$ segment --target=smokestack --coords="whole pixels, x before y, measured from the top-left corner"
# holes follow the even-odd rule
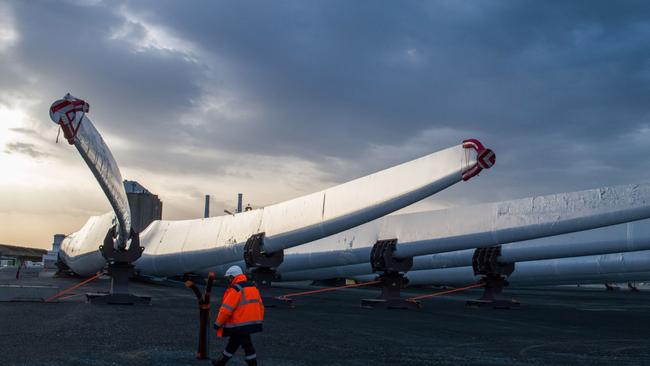
[[[209,217],[210,207],[210,195],[205,195],[204,215],[204,218],[208,218]]]
[[[65,239],[66,235],[64,234],[54,234],[53,244],[52,249],[52,251],[57,252],[59,251],[63,240]]]
[[[239,213],[242,212],[242,207],[243,195],[242,193],[238,193],[237,207],[237,211],[235,212]]]

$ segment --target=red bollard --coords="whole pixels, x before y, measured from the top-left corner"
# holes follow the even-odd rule
[[[196,355],[197,359],[202,360],[208,359],[208,334],[210,315],[210,310],[211,306],[210,301],[211,291],[215,277],[214,273],[210,271],[208,278],[205,294],[201,294],[200,289],[191,281],[185,281],[185,285],[192,290],[197,298],[199,309],[200,320],[199,331],[199,341],[198,350]]]

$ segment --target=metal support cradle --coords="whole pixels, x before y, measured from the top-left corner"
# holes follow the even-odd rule
[[[258,285],[263,292],[267,291],[271,286],[272,282],[279,279],[276,269],[281,265],[284,259],[284,251],[280,251],[269,253],[265,252],[263,246],[265,233],[263,232],[251,236],[247,241],[244,248],[244,259],[247,269],[251,276],[253,281]],[[262,296],[265,307],[274,307],[279,305],[283,306],[290,305],[290,302],[282,301],[270,296]]]
[[[379,240],[372,247],[370,260],[373,272],[380,273],[378,278],[382,292],[377,298],[371,299],[361,299],[361,307],[372,308],[379,307],[397,309],[403,309],[418,308],[422,305],[417,301],[409,301],[401,296],[401,289],[408,284],[408,279],[403,275],[413,267],[413,258],[397,258],[393,255],[396,249],[397,239],[390,239],[388,240]]]
[[[129,290],[129,282],[134,273],[134,267],[132,263],[138,259],[142,254],[144,248],[140,246],[139,234],[132,229],[130,233],[130,246],[126,249],[116,249],[114,243],[114,239],[116,235],[116,228],[114,225],[107,233],[104,240],[104,244],[99,247],[100,251],[106,260],[108,265],[108,273],[111,277],[111,285],[109,293],[87,293],[86,296],[89,302],[97,304],[149,304],[152,297],[139,296],[131,294]]]
[[[247,267],[253,278],[252,278],[259,286],[266,287],[270,286],[272,282],[278,279],[278,276],[275,270],[282,264],[284,257],[284,252],[280,251],[269,253],[264,252],[263,244],[265,233],[260,233],[251,236],[247,241],[244,248],[244,259]]]
[[[496,246],[476,249],[472,258],[472,265],[475,275],[483,275],[481,280],[484,285],[484,292],[480,299],[472,300],[468,300],[466,304],[469,306],[484,307],[491,307],[499,309],[507,309],[520,306],[519,302],[513,299],[505,299],[501,297],[504,287],[508,286],[507,276],[511,275],[515,269],[515,263],[503,263],[498,260],[501,254],[501,245]]]

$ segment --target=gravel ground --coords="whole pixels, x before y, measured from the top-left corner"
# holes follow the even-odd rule
[[[523,302],[518,310],[502,310],[467,308],[463,300],[479,297],[480,291],[475,290],[423,301],[424,307],[419,310],[360,309],[359,299],[375,296],[374,289],[350,289],[295,299],[296,308],[268,308],[264,333],[255,335],[254,340],[261,365],[291,366],[304,365],[567,365],[650,365],[650,292],[634,293],[625,291],[609,292],[597,289],[546,288],[542,289],[507,289],[508,294]],[[0,365],[209,365],[209,362],[195,360],[198,328],[198,312],[195,300],[189,289],[134,283],[133,292],[154,297],[151,306],[130,306],[90,305],[81,301],[82,297],[73,297],[58,303],[0,303]],[[56,284],[63,289],[81,280],[77,279],[41,279],[26,279],[20,282]],[[216,357],[225,344],[225,340],[210,337],[210,354]],[[93,282],[86,290],[108,289],[109,280],[103,278]],[[296,288],[273,288],[270,295],[292,292]],[[0,273],[0,283],[16,283],[7,273]],[[244,365],[242,350],[231,365]],[[219,300],[223,289],[216,289],[215,299]],[[408,294],[419,294],[427,290],[409,290]]]

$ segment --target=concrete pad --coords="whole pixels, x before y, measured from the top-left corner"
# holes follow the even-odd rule
[[[34,285],[0,285],[0,302],[17,301],[43,301],[59,292],[59,287],[54,286]]]
[[[580,365],[589,366],[650,365],[650,291],[633,292],[625,291],[609,292],[602,289],[567,288],[507,288],[505,294],[522,302],[519,310],[504,310],[466,307],[465,300],[479,298],[482,292],[475,289],[453,294],[422,300],[423,308],[414,310],[363,309],[359,300],[378,295],[378,289],[363,288],[321,293],[294,298],[295,308],[278,307],[267,309],[262,333],[255,334],[253,338],[260,364],[266,366],[425,366]],[[199,312],[196,299],[190,289],[132,282],[133,293],[152,296],[152,306],[136,306],[90,305],[80,296],[54,304],[5,302],[0,304],[0,366],[44,365],[103,366],[117,365],[208,366],[209,362],[196,360]],[[316,288],[284,285],[262,290],[263,296],[276,296]],[[80,288],[77,292],[100,292],[110,289],[110,278],[100,278]],[[209,340],[210,357],[217,358],[228,340],[219,338],[211,330]],[[80,278],[55,278],[42,283],[67,288],[79,283]],[[213,288],[211,321],[216,316],[224,287]],[[413,296],[436,292],[435,289],[406,289],[403,294]],[[229,365],[245,365],[243,351],[239,350]]]

